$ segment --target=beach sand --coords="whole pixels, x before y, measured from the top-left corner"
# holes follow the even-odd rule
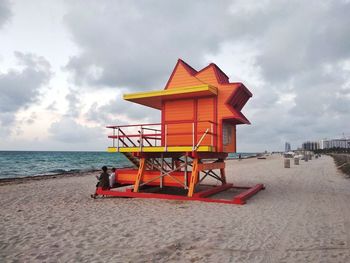
[[[244,206],[223,204],[143,199],[109,198],[91,199],[90,194],[94,192],[96,181],[94,175],[63,177],[1,185],[0,190],[1,213],[0,218],[0,262],[208,262],[350,262],[350,181],[337,171],[332,158],[326,156],[306,162],[302,161],[299,166],[292,165],[290,169],[283,168],[283,158],[278,156],[269,156],[266,160],[248,159],[240,161],[234,160],[227,162],[227,181],[242,185],[265,184],[266,190],[260,192],[252,198]]]

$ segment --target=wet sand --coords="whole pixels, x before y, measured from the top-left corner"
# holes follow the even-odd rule
[[[194,202],[170,201],[162,200],[113,198],[91,199],[90,194],[94,191],[96,180],[93,173],[83,176],[56,177],[45,180],[28,180],[24,182],[0,185],[0,262],[201,262],[350,262],[350,181],[337,171],[332,158],[326,156],[306,162],[302,161],[299,166],[291,165],[290,169],[283,168],[283,159],[278,156],[269,156],[266,160],[248,159],[240,161],[234,160],[227,162],[227,181],[240,185],[265,184],[266,189],[247,201],[245,206]]]

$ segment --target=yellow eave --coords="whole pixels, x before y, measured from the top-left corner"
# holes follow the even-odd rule
[[[140,150],[140,147],[120,147],[119,149],[116,147],[108,147],[107,151],[111,153],[116,152],[167,152],[188,152],[193,151],[193,150],[192,146],[170,146],[166,147],[162,146],[158,146],[156,147],[142,147]],[[202,152],[211,152],[215,151],[215,147],[211,146],[199,146],[197,150],[195,151]]]
[[[214,96],[218,94],[217,88],[213,86],[209,85],[202,85],[198,86],[183,87],[170,89],[157,91],[141,92],[128,94],[124,94],[123,97],[126,100],[141,104],[147,106],[158,109],[161,109],[161,104],[162,100],[167,99],[174,99],[191,97]]]

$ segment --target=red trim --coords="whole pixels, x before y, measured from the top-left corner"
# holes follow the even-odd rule
[[[209,198],[203,197],[199,197],[200,195],[207,196],[206,194],[211,192],[211,191],[215,192],[224,188],[228,188],[224,190],[227,190],[233,188],[237,188],[241,189],[243,187],[237,187],[229,184],[218,187],[211,186],[215,188],[196,193],[193,197],[191,197],[176,195],[165,194],[142,192],[134,192],[129,188],[122,192],[117,190],[119,188],[114,188],[114,190],[103,190],[99,186],[96,191],[96,195],[101,195],[121,197],[142,198],[164,199],[169,200],[197,201],[216,203],[229,204],[235,204],[242,205],[246,203],[246,200],[264,188],[263,184],[259,184],[253,187],[249,187],[248,190],[236,196],[230,200]]]
[[[216,135],[216,137],[214,141],[214,145],[217,149],[218,143],[218,139],[219,137],[217,132],[218,128],[218,101],[216,96],[214,99],[214,124],[215,122],[214,127],[214,132]]]
[[[172,80],[175,73],[180,62],[180,59],[179,59],[173,70],[169,79],[168,80],[164,89],[166,90],[168,87],[171,81]]]
[[[119,127],[120,128],[130,127],[141,126],[151,126],[160,125],[163,123],[149,123],[147,124],[140,124],[124,125],[118,125],[106,126],[106,128],[111,128],[115,129]]]
[[[186,70],[190,75],[194,75],[197,74],[197,70],[196,70],[191,66],[183,60],[181,59],[179,59],[179,62],[183,65]]]
[[[169,121],[165,121],[166,124],[178,124],[189,123],[193,123],[194,121],[194,119],[190,119],[192,120],[179,120]],[[210,120],[204,120],[200,121],[197,121],[197,123],[201,123],[206,122],[216,124],[216,123]]]
[[[180,133],[169,133],[167,134],[171,136],[178,135],[192,135],[192,131],[191,133],[187,132],[182,132]],[[215,133],[208,132],[207,134],[211,135],[212,133],[214,137],[215,136],[217,135]]]
[[[226,85],[236,84],[238,83],[244,86],[245,90],[251,98],[252,94],[242,83],[238,82],[231,83],[229,82],[229,78],[225,72],[219,67],[214,63],[211,63],[207,66],[203,68],[199,71],[196,70],[184,61],[182,59],[178,59],[178,60],[165,87],[165,89],[167,89],[176,71],[179,64],[181,64],[189,74],[189,75],[194,77],[198,75],[202,72],[211,67],[213,68],[214,72],[216,78],[218,83],[223,85],[228,84]]]
[[[167,83],[165,87],[165,89],[168,89],[168,87],[170,83],[173,78],[173,76],[174,76],[178,66],[181,64],[190,75],[192,76],[198,72],[194,69],[188,64],[181,59],[178,59],[178,60]]]
[[[244,90],[246,94],[247,93],[249,96],[250,97],[254,96],[253,95],[246,86],[242,83],[241,82],[241,86]]]
[[[142,158],[161,158],[162,156],[165,158],[178,158],[185,154],[181,152],[136,152],[132,154],[135,156],[133,157]]]
[[[223,70],[214,63],[209,64],[211,65],[216,69],[214,70],[218,70],[221,75],[224,75],[222,76],[228,80],[229,78],[224,71],[221,71]]]
[[[211,63],[210,64],[199,71],[193,76],[197,76],[196,77],[201,73],[210,68],[212,68],[214,72],[216,79],[219,84],[227,84],[230,82],[228,81],[229,77],[216,65],[217,64]]]
[[[252,196],[261,190],[264,190],[265,188],[263,184],[258,184],[255,186],[250,188],[238,195],[234,197],[233,202],[236,204],[245,204],[245,201]]]
[[[161,118],[161,130],[162,136],[161,145],[164,146],[165,144],[165,135],[166,137],[165,132],[165,102],[162,102]]]
[[[195,140],[194,143],[197,144],[198,138],[198,126],[197,128],[198,124],[198,98],[196,99],[194,99],[194,123],[195,121],[194,130],[194,136]]]
[[[192,158],[209,159],[223,159],[223,160],[227,158],[228,154],[229,153],[223,152],[199,152],[195,151],[193,152],[189,152],[187,156],[191,157]]]
[[[248,93],[246,94],[250,96],[248,97],[252,97],[253,95],[249,90],[243,83],[239,82],[234,82],[230,83],[224,84],[225,86],[227,85],[231,86],[232,85],[236,86],[237,85],[241,86],[244,90],[245,93]]]
[[[232,100],[234,96],[238,93],[240,86],[233,90],[231,94],[225,102],[225,106],[229,109],[234,116],[235,117],[224,117],[221,119],[230,119],[234,121],[240,121],[240,122],[236,124],[250,124],[249,120],[239,111],[232,106],[231,103]]]
[[[130,135],[109,135],[108,138],[115,138],[113,139],[119,138],[134,137],[140,137],[140,134],[132,134]],[[158,134],[143,134],[142,137],[147,137],[151,136],[158,137],[162,135],[163,134],[156,133]]]
[[[233,184],[225,184],[223,185],[214,187],[210,189],[202,191],[193,195],[195,197],[197,197],[201,198],[210,196],[229,189],[233,187]]]

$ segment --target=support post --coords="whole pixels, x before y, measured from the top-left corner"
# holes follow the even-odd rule
[[[140,152],[142,152],[143,138],[143,128],[141,124],[140,135],[140,137],[139,142],[140,140],[139,144]]]
[[[198,180],[199,173],[198,166],[199,159],[197,158],[196,157],[193,161],[193,163],[191,179],[188,192],[188,197],[192,197],[194,193],[195,187]]]
[[[164,157],[162,153],[161,156],[161,164],[160,175],[161,173],[160,182],[160,188],[163,188],[163,177],[164,163]]]
[[[226,180],[225,169],[225,165],[223,169],[222,167],[220,170],[221,180],[223,185],[227,183]],[[224,162],[224,160],[219,160],[220,162]]]
[[[213,135],[214,137],[213,130],[213,123],[211,123],[211,145],[213,148]]]
[[[195,148],[195,132],[194,134],[195,127],[195,123],[192,123],[192,150],[196,149]]]
[[[185,160],[184,175],[184,182],[185,188],[184,186],[185,190],[188,185],[187,181],[188,179],[188,171],[187,173],[188,166],[187,168],[188,164],[188,158],[186,154],[185,156]]]
[[[134,188],[134,192],[139,192],[139,187],[142,180],[145,169],[146,158],[141,158],[140,161],[140,163],[138,171],[135,182]]]
[[[113,128],[113,147],[115,147],[115,128]],[[119,138],[118,139],[119,141]]]
[[[119,129],[120,129],[118,126],[117,135],[118,138],[117,143],[117,149],[119,153],[119,140],[120,142],[119,133]]]
[[[168,126],[167,128],[167,123],[165,126],[165,152],[167,152],[167,142],[168,144],[167,139],[168,139],[167,136],[168,135],[167,132],[168,134],[167,130]]]

